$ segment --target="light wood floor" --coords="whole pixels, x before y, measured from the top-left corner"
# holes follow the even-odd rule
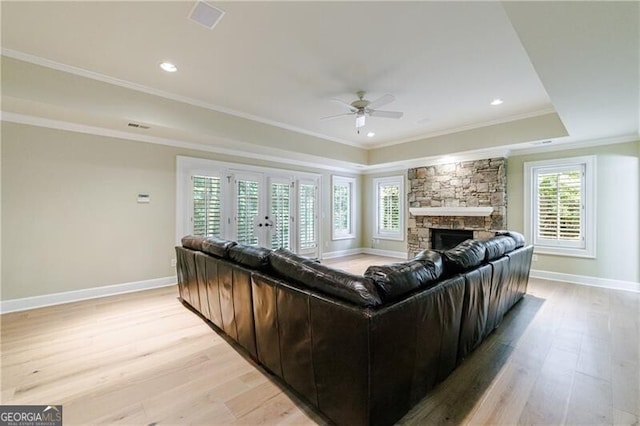
[[[325,420],[280,386],[271,376],[237,351],[178,300],[176,287],[154,290],[39,309],[1,316],[1,404],[63,404],[64,425],[109,424],[149,425],[154,424],[325,424]],[[502,325],[424,400],[400,421],[408,425],[471,424],[640,424],[640,294],[531,279],[526,297],[506,316]],[[361,255],[327,261],[337,267],[361,273],[370,264],[398,260]]]

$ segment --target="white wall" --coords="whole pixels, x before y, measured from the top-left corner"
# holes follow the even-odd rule
[[[330,221],[330,172],[171,147],[3,122],[1,143],[2,157],[2,281],[0,300],[9,300],[166,277],[176,274],[170,260],[174,257],[175,226],[176,156],[181,155],[318,173],[322,175],[322,213],[326,225]],[[321,251],[327,252],[360,247],[360,227],[355,240],[331,241],[331,229],[325,225],[321,231],[326,244]],[[136,203],[138,193],[148,193],[152,197],[149,204]]]
[[[357,178],[358,190],[356,239],[335,241],[331,239],[331,173],[326,171],[118,139],[2,122],[1,154],[2,222],[1,288],[0,301],[165,277],[175,275],[170,263],[174,256],[176,156],[181,155],[319,173],[322,177],[322,253],[337,252],[364,247],[406,253],[406,241],[381,241],[376,245],[372,244],[374,219],[372,180],[377,177],[405,174],[407,170],[361,176],[339,173]],[[523,231],[523,162],[528,161],[591,154],[597,155],[598,234],[596,259],[583,259],[544,255],[533,265],[533,269],[627,281],[640,282],[640,142],[511,157],[508,161],[508,221],[510,229]],[[151,204],[136,204],[137,193],[150,193]]]
[[[579,149],[509,157],[507,165],[508,225],[509,229],[524,231],[523,210],[523,166],[524,162],[587,155],[597,155],[596,212],[597,239],[595,259],[580,258],[539,254],[537,261],[532,264],[532,269],[565,274],[578,275],[639,283],[640,277],[640,141],[634,142]]]

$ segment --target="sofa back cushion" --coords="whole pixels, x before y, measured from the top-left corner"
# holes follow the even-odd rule
[[[502,257],[504,254],[514,250],[516,247],[516,243],[514,239],[504,235],[500,236],[493,237],[487,240],[483,241],[486,249],[485,260],[486,262]]]
[[[203,245],[204,237],[200,236],[190,235],[186,235],[188,236],[184,236],[181,240],[181,243],[184,248],[187,248],[193,250],[201,251]]]
[[[439,276],[438,271],[432,268],[427,268],[424,263],[414,260],[406,262],[383,265],[370,265],[363,276],[373,279],[379,294],[384,302],[396,300],[402,297],[402,296],[436,281]]]
[[[417,254],[412,260],[418,261],[424,264],[427,269],[431,270],[434,275],[438,278],[442,275],[444,268],[443,260],[440,252],[433,250],[426,249]]]
[[[516,248],[519,248],[524,246],[525,244],[525,240],[524,236],[520,233],[513,231],[497,231],[495,236],[503,236],[501,235],[507,236],[511,238],[515,241],[516,245],[515,249]]]
[[[269,258],[272,269],[283,278],[293,281],[302,285],[353,303],[359,306],[372,307],[380,305],[382,301],[374,284],[370,278],[334,269],[316,262],[316,261],[298,256],[286,249],[281,248],[271,252]]]
[[[271,250],[266,248],[246,245],[242,244],[234,244],[229,250],[229,256],[231,260],[249,268],[264,271],[270,267],[269,257]]]
[[[202,243],[202,251],[206,253],[217,257],[224,258],[229,258],[229,252],[230,248],[236,245],[236,242],[223,239],[215,237],[205,237]]]
[[[484,243],[478,240],[469,239],[464,241],[453,248],[442,252],[447,272],[452,273],[456,273],[464,271],[479,265],[484,261],[486,250]]]

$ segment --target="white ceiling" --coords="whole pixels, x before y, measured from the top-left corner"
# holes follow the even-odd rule
[[[212,31],[187,19],[195,1],[165,2],[6,2],[2,3],[2,46],[4,55],[31,55],[164,93],[217,110],[323,138],[367,148],[396,144],[556,112],[570,134],[566,141],[637,136],[639,117],[638,2],[311,2],[214,2],[227,13]],[[352,116],[324,122],[321,117],[347,112],[332,97],[350,103],[358,90],[365,90],[370,101],[389,92],[397,99],[381,109],[404,111],[403,119],[369,118],[363,132],[357,134]],[[179,72],[168,75],[157,66],[164,59],[176,64]],[[495,98],[504,98],[504,104],[497,107],[488,104]],[[125,114],[111,109],[105,115]],[[370,130],[377,134],[372,139],[365,136]]]

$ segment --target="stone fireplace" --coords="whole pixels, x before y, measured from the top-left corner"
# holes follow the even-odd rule
[[[497,230],[506,229],[506,210],[507,206],[506,185],[506,158],[492,158],[488,159],[413,168],[408,171],[409,186],[408,200],[410,215],[408,226],[408,249],[410,258],[423,249],[432,248],[432,229],[472,230],[474,238],[488,238]]]

